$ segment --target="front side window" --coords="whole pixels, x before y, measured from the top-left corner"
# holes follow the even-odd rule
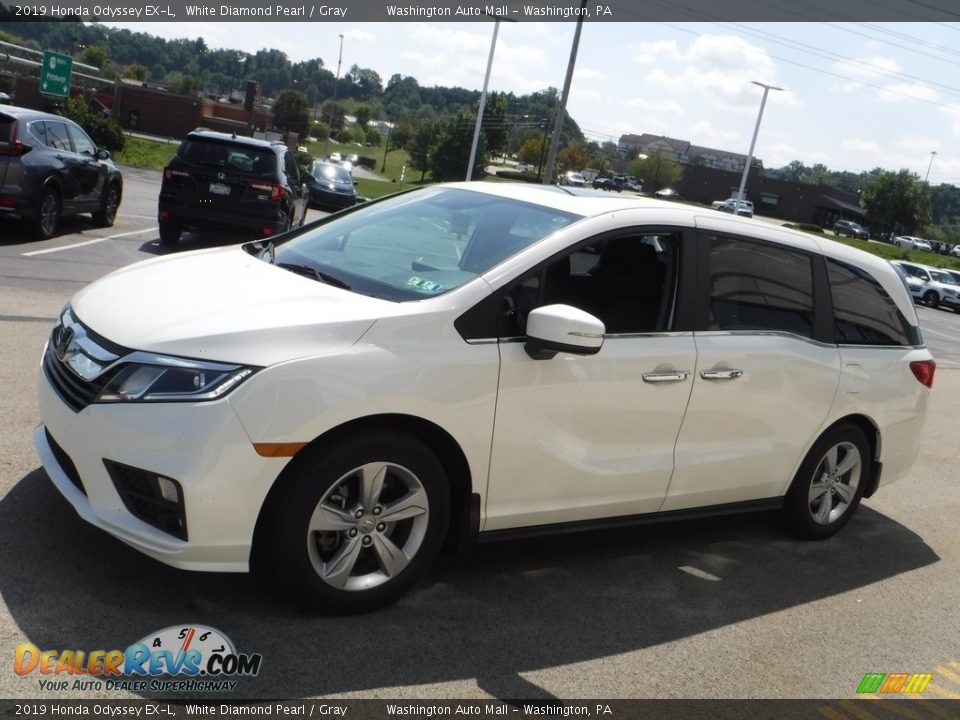
[[[67,129],[69,136],[73,143],[74,152],[92,157],[96,156],[96,146],[84,132],[75,126],[67,125]]]
[[[828,258],[826,263],[835,315],[835,339],[838,344],[855,345],[886,345],[909,346],[921,344],[919,331],[908,323],[894,301],[875,278],[863,269]]]
[[[525,335],[526,317],[530,310],[543,305],[564,304],[579,308],[603,321],[607,334],[636,334],[670,330],[672,303],[676,281],[679,237],[672,234],[643,234],[639,233],[602,239],[579,246],[573,251],[524,276],[505,293],[499,337],[516,337]]]
[[[275,258],[277,265],[376,297],[396,301],[424,299],[442,294],[462,285],[489,270],[502,261],[578,219],[577,215],[546,207],[468,190],[448,188],[428,188],[398,195],[333,219],[276,245]]]
[[[738,331],[766,331],[785,332],[807,337],[813,337],[813,282],[812,261],[806,254],[775,245],[740,239],[711,237],[709,255],[709,330]]]

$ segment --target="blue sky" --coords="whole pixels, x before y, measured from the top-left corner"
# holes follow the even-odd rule
[[[960,184],[960,49],[960,23],[652,23],[585,23],[568,108],[590,139],[616,141],[622,133],[654,133],[688,140],[695,144],[747,153],[763,91],[750,83],[754,80],[786,88],[769,96],[755,152],[767,167],[778,167],[798,158],[806,164],[823,163],[834,170],[909,169],[924,177],[935,150],[929,182]],[[319,57],[335,72],[340,33],[344,35],[343,72],[354,64],[375,69],[385,81],[394,73],[415,76],[422,85],[454,85],[481,88],[493,30],[493,23],[260,23],[181,22],[175,23],[107,23],[169,38],[202,36],[209,46],[252,50],[272,47],[284,51],[293,62]],[[521,23],[502,23],[490,83],[491,90],[524,93],[562,85],[574,30],[573,23]]]

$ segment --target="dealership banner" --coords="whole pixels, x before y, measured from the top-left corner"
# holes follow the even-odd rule
[[[877,3],[872,0],[809,0],[800,4],[766,2],[762,0],[661,0],[654,2],[553,1],[467,2],[405,2],[401,0],[218,0],[197,2],[120,0],[45,0],[17,2],[0,1],[0,21],[125,21],[196,22],[200,21],[303,22],[461,21],[468,22],[497,19],[517,22],[572,21],[611,22],[678,21],[769,21],[800,22],[823,21],[939,22],[956,21],[957,15],[953,9],[932,3]]]

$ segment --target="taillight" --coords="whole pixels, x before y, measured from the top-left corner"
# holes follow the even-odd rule
[[[936,364],[934,360],[914,361],[910,363],[910,368],[917,380],[926,387],[932,388],[936,368]]]
[[[32,146],[25,144],[18,140],[15,140],[8,144],[0,145],[0,156],[22,156],[32,150]]]
[[[175,170],[168,166],[164,170],[164,178],[168,180],[172,179],[175,177],[189,177],[189,173],[184,171]]]
[[[279,201],[283,198],[285,190],[284,186],[276,183],[260,182],[250,182],[248,186],[252,189],[263,192],[269,192],[270,194],[269,201]]]
[[[269,237],[275,234],[275,230],[270,227],[265,227],[261,229],[261,235],[264,237]]]

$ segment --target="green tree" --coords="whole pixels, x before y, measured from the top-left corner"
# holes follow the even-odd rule
[[[582,146],[578,144],[573,144],[559,151],[557,155],[557,160],[561,167],[566,171],[579,171],[584,169],[588,163],[588,155],[586,149]]]
[[[104,48],[97,46],[91,46],[84,49],[80,56],[80,62],[97,67],[101,71],[105,69],[109,61],[109,57],[107,52]]]
[[[920,180],[919,176],[905,168],[897,172],[886,172],[875,177],[866,188],[863,197],[869,219],[874,222],[879,222],[891,228],[895,233],[914,234],[919,228],[928,224],[931,216],[931,190],[928,184]]]
[[[535,136],[527,139],[518,150],[517,154],[517,158],[519,162],[540,167],[545,155],[545,144],[542,136]]]
[[[463,179],[466,173],[473,136],[475,115],[462,111],[449,117],[441,124],[436,141],[430,151],[429,158],[430,171],[435,181]],[[470,179],[479,179],[485,175],[486,156],[485,139],[481,132],[478,144],[474,165],[470,172]]]
[[[421,182],[429,169],[429,151],[433,144],[436,133],[433,123],[425,121],[420,123],[412,134],[406,146],[409,158],[409,163],[412,168],[421,172]]]
[[[278,94],[273,104],[272,109],[274,116],[274,124],[279,129],[298,133],[301,138],[305,138],[308,134],[309,122],[309,104],[305,94],[301,92],[292,90],[284,90]]]
[[[370,106],[363,104],[365,105],[360,105],[356,108],[355,113],[356,120],[361,129],[366,130],[368,124],[372,117],[372,112]]]
[[[148,77],[149,71],[145,66],[137,64],[133,64],[125,67],[122,72],[122,77],[125,78],[141,81],[145,81]]]
[[[683,169],[682,165],[661,153],[652,153],[629,163],[629,174],[641,179],[646,187],[660,189],[676,185],[683,176]]]
[[[65,108],[65,115],[79,124],[88,134],[97,146],[116,152],[123,150],[125,146],[125,137],[119,125],[107,116],[91,108],[86,101],[80,98],[71,98],[66,101]]]

